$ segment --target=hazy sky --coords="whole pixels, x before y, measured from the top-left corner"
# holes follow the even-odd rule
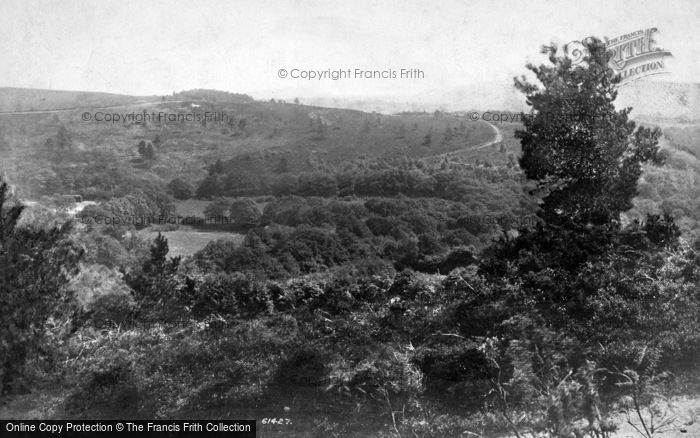
[[[150,95],[196,88],[211,88],[252,94],[256,97],[329,96],[434,96],[485,81],[510,86],[514,75],[523,73],[527,60],[538,61],[539,46],[550,41],[562,43],[591,35],[613,37],[642,28],[658,27],[657,44],[675,55],[667,65],[672,74],[662,79],[683,82],[700,82],[700,0],[623,1],[517,1],[501,0],[475,1],[360,1],[356,0],[328,1],[287,0],[283,1],[128,1],[56,1],[0,0],[0,86],[81,90]],[[424,71],[424,79],[333,80],[313,81],[277,77],[280,68],[311,70],[359,68],[374,70],[416,68]]]

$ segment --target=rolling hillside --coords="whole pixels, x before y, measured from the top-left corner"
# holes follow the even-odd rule
[[[351,162],[366,159],[417,159],[470,148],[494,140],[494,129],[485,122],[473,122],[445,114],[422,114],[386,115],[350,110],[315,107],[283,102],[263,102],[244,99],[237,95],[207,91],[180,93],[173,100],[149,101],[145,98],[91,93],[49,92],[44,95],[38,90],[6,91],[7,95],[22,100],[24,107],[46,108],[45,112],[0,115],[0,153],[3,172],[15,183],[29,189],[28,196],[81,191],[62,176],[79,174],[97,166],[104,166],[148,180],[167,182],[178,176],[196,186],[207,174],[207,168],[219,161],[225,164],[227,171],[263,179],[283,173],[296,173],[341,168]],[[153,145],[155,155],[144,162],[136,146],[142,141]],[[192,116],[192,121],[172,121],[171,117]],[[116,115],[123,120],[117,122],[97,121]],[[134,120],[133,116],[145,112],[150,116],[144,120]],[[100,110],[95,107],[122,104],[119,108]],[[56,111],[48,110],[80,104],[78,108]],[[208,114],[212,116],[209,121],[194,118]],[[86,110],[92,120],[81,120]]]
[[[93,108],[123,105],[141,102],[160,100],[162,98],[157,96],[145,97],[123,95],[108,93],[53,90],[0,87],[0,112],[4,113],[11,112],[25,112],[85,108]]]

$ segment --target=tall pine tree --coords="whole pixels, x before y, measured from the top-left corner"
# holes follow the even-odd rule
[[[549,55],[550,65],[527,66],[536,76],[542,86],[530,83],[524,77],[515,79],[515,85],[526,97],[532,113],[523,117],[525,129],[515,132],[522,145],[520,165],[528,179],[536,181],[545,192],[540,215],[546,222],[562,224],[571,223],[601,225],[618,221],[620,213],[631,208],[642,166],[645,162],[662,163],[663,157],[657,148],[661,130],[638,127],[628,118],[632,108],[616,110],[613,104],[617,96],[616,85],[620,80],[608,66],[604,43],[593,37],[583,42],[585,56],[580,64],[573,65],[571,59],[565,56],[557,56],[557,46],[545,46],[542,51]]]
[[[574,65],[568,57],[559,55],[556,46],[543,46],[543,53],[548,54],[549,64],[537,66],[528,63],[527,68],[534,73],[540,84],[533,84],[523,77],[515,79],[515,87],[525,94],[531,113],[522,117],[524,129],[516,131],[516,137],[520,139],[522,152],[519,163],[526,177],[537,185],[537,191],[543,194],[538,214],[542,222],[533,229],[523,229],[516,239],[504,239],[486,251],[481,269],[492,275],[500,276],[514,268],[517,276],[559,267],[574,273],[585,263],[596,259],[620,246],[635,230],[621,230],[619,214],[631,208],[644,163],[662,164],[665,156],[658,148],[659,130],[637,126],[629,117],[632,108],[616,109],[614,105],[619,79],[608,66],[604,43],[594,37],[583,41],[583,62]],[[668,236],[677,236],[672,218],[666,218],[661,224],[669,230]]]

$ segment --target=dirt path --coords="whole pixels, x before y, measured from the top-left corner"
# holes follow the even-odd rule
[[[181,103],[185,101],[177,100],[179,101],[161,101],[141,102],[137,102],[126,104],[107,106],[81,107],[76,107],[46,110],[13,111],[11,112],[0,112],[0,116],[5,115],[14,115],[37,114],[46,114],[66,112],[83,110],[110,109],[129,108],[127,107],[150,105],[174,103]]]
[[[427,157],[425,159],[439,159],[443,158],[456,156],[466,152],[484,149],[499,143],[503,141],[503,135],[501,131],[493,124],[487,121],[481,120],[483,122],[488,124],[493,130],[495,134],[494,139],[486,142],[482,144],[475,146],[470,146],[452,151]]]
[[[29,420],[35,419],[44,420],[65,418],[66,414],[63,409],[63,404],[68,394],[65,388],[53,387],[36,388],[32,393],[8,397],[0,401],[0,419]],[[665,438],[691,438],[700,437],[700,424],[695,420],[700,420],[700,398],[683,396],[671,399],[671,409],[666,411],[668,418],[675,418],[673,425],[654,433],[654,437]],[[626,414],[620,413],[616,416],[615,421],[618,426],[618,431],[612,435],[612,438],[644,438],[643,434],[639,432],[628,422]],[[630,420],[641,430],[643,429],[637,418],[633,415]],[[513,438],[512,434],[500,435],[500,438]],[[649,416],[646,412],[645,421],[649,422]]]
[[[700,437],[700,424],[695,420],[700,420],[700,398],[683,396],[671,398],[670,409],[662,409],[662,413],[666,414],[668,419],[674,419],[673,423],[653,436],[665,438],[679,438]],[[615,438],[640,438],[644,436],[637,431],[634,426],[627,422],[627,416],[621,413],[615,418],[618,425],[618,431],[612,436]],[[638,429],[643,430],[643,427],[637,417],[631,415],[630,420]],[[645,416],[645,422],[649,422],[648,412]]]

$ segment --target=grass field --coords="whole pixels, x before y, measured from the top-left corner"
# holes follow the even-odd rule
[[[189,226],[181,225],[177,230],[170,231],[158,231],[150,227],[142,230],[138,233],[143,237],[149,239],[153,239],[160,232],[166,237],[168,241],[169,251],[168,255],[172,257],[179,256],[190,256],[205,247],[209,242],[219,240],[228,240],[240,244],[243,240],[245,236],[242,234],[230,232],[206,231],[202,231]]]

